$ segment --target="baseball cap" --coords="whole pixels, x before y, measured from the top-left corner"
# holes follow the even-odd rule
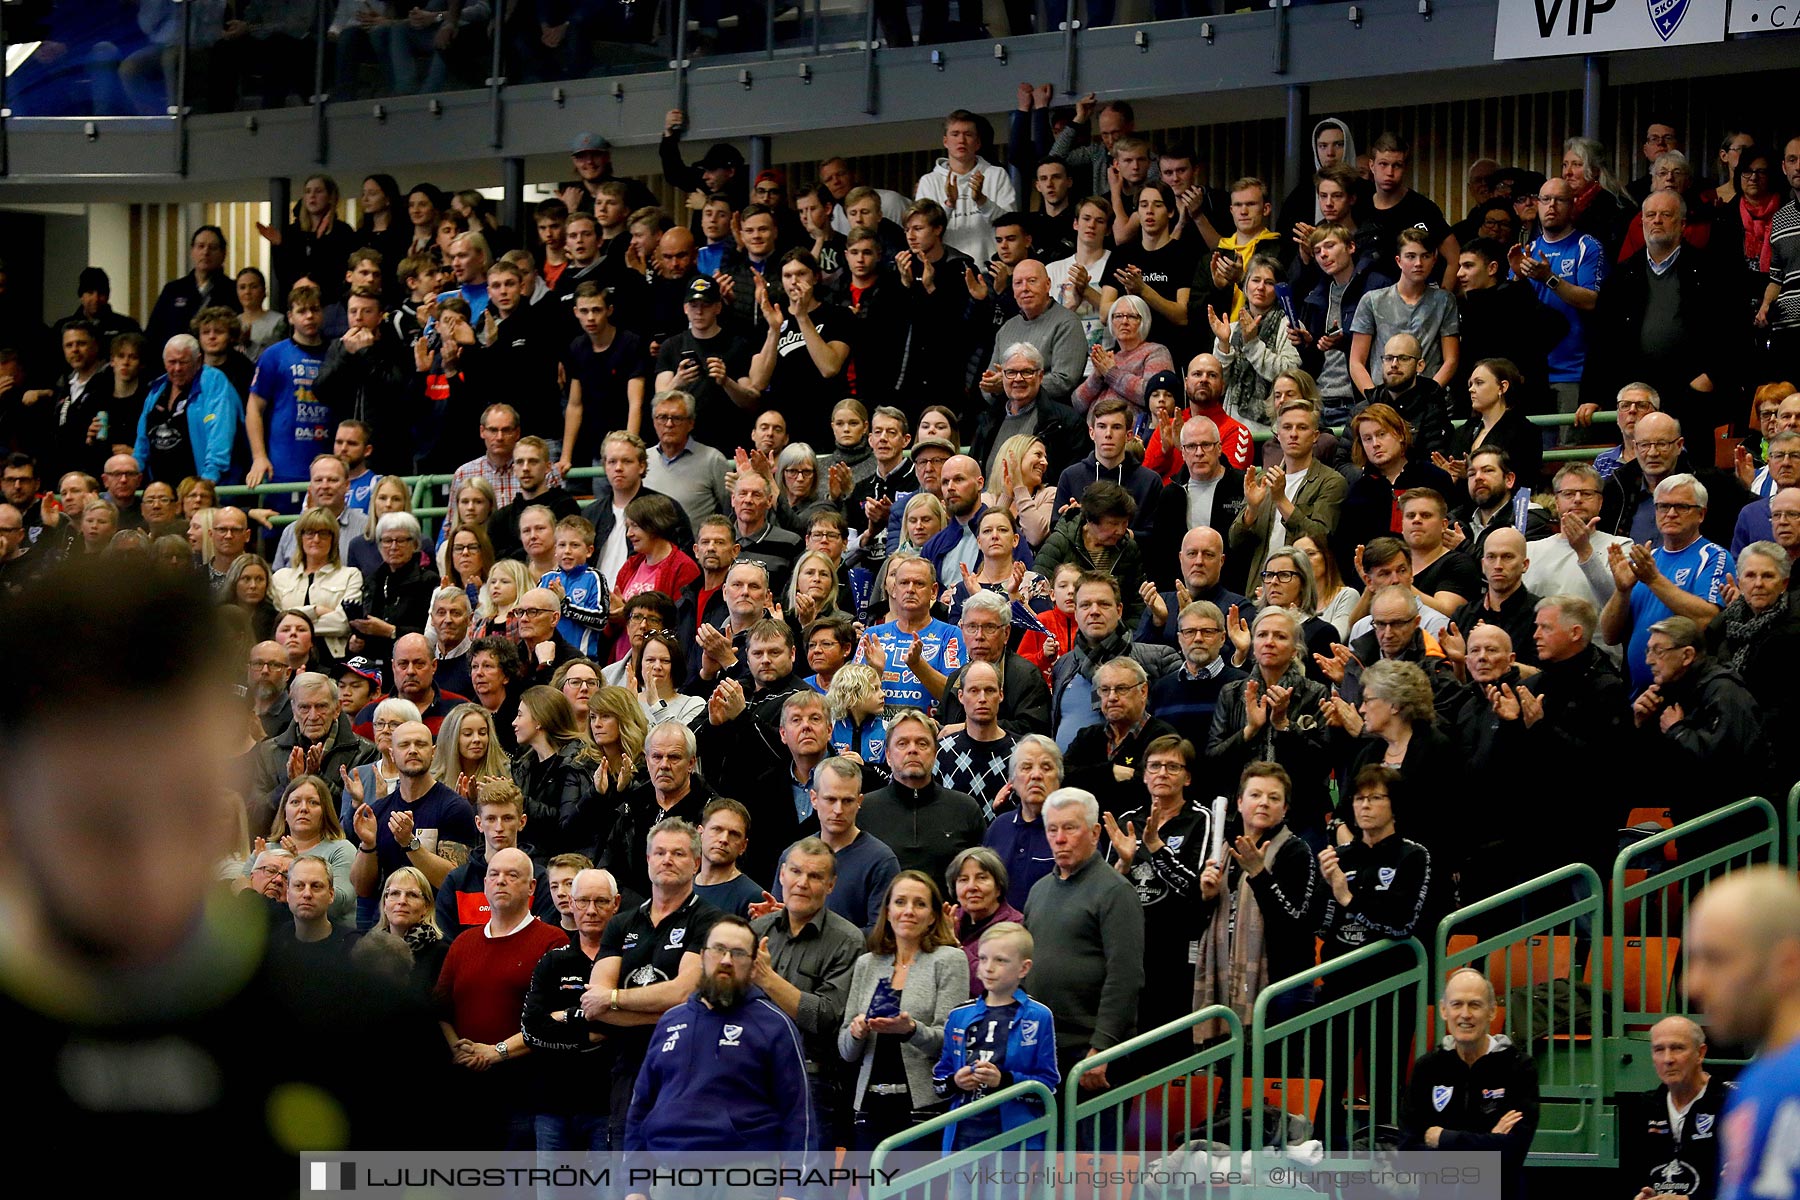
[[[778,168],[770,167],[763,170],[756,177],[755,182],[759,184],[766,180],[772,180],[781,188],[786,189],[786,181],[785,172]]]
[[[608,139],[598,133],[590,132],[582,132],[571,142],[570,153],[575,154],[591,152],[609,152],[612,148]]]
[[[354,656],[344,662],[339,673],[339,679],[346,675],[360,676],[369,682],[376,691],[380,691],[382,684],[382,673],[380,667],[370,658],[363,656]]]
[[[722,299],[718,285],[712,278],[698,277],[693,280],[688,287],[684,302],[695,302],[704,304],[719,303]]]
[[[701,170],[719,169],[727,167],[740,168],[744,167],[744,161],[739,151],[731,143],[721,142],[713,145],[699,161],[698,165]]]

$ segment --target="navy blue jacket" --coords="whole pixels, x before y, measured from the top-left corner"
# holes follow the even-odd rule
[[[813,1140],[804,1044],[798,1028],[759,988],[752,986],[743,1001],[729,1011],[715,1011],[696,995],[665,1013],[657,1023],[635,1085],[626,1122],[625,1147],[627,1153],[756,1150],[779,1154],[797,1164]]]

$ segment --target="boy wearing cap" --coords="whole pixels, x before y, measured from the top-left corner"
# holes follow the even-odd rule
[[[382,678],[381,668],[369,658],[359,655],[350,658],[344,662],[338,674],[340,701],[340,711],[353,718],[372,701],[381,696]]]
[[[570,147],[571,159],[578,181],[563,186],[559,195],[570,214],[577,212],[595,213],[595,201],[600,185],[615,178],[611,168],[611,144],[605,137],[595,132],[583,132],[574,138]],[[656,198],[646,184],[636,180],[625,181],[628,189],[627,201],[631,210],[656,204]]]
[[[684,304],[689,328],[663,342],[658,354],[655,393],[677,388],[695,397],[697,408],[697,429],[705,430],[709,442],[729,449],[748,444],[750,422],[761,397],[746,382],[755,348],[744,337],[720,325],[722,298],[716,281],[702,277],[691,281]]]

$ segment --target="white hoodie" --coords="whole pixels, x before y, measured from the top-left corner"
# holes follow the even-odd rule
[[[968,175],[958,175],[956,179],[957,199],[954,206],[946,202],[947,184],[952,172],[947,158],[939,158],[933,171],[920,179],[915,192],[915,199],[931,199],[944,206],[949,216],[944,243],[970,256],[979,265],[987,264],[995,252],[992,219],[1015,208],[1017,203],[1016,193],[1009,173],[979,156],[970,174],[981,172],[983,199],[979,206],[974,201]]]

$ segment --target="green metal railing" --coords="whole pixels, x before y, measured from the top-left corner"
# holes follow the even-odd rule
[[[1240,1148],[1238,1136],[1244,1040],[1242,1024],[1229,1007],[1214,1004],[1083,1059],[1062,1083],[1062,1143],[1066,1152],[1097,1150],[1135,1159],[1142,1167],[1173,1152],[1195,1137],[1210,1141],[1213,1114],[1229,1113],[1229,1132],[1222,1142],[1234,1152]],[[1070,1178],[1064,1200],[1091,1200],[1114,1191],[1088,1175],[1085,1182]],[[1116,1086],[1083,1099],[1080,1089],[1081,1073],[1105,1066]],[[1216,1019],[1227,1029],[1222,1039],[1203,1047],[1193,1045],[1193,1030]],[[1134,1072],[1133,1061],[1175,1050],[1185,1051],[1163,1064],[1140,1074]],[[1173,1186],[1168,1191],[1185,1196],[1193,1193]],[[1210,1182],[1199,1194],[1211,1194]]]
[[[1581,446],[1545,450],[1542,461],[1549,463],[1593,460],[1609,446]],[[1526,419],[1536,427],[1560,427],[1573,426],[1575,422],[1574,414],[1555,413],[1551,414],[1528,415]],[[1594,414],[1591,425],[1617,425],[1617,412],[1602,412]],[[1254,440],[1259,446],[1273,439],[1274,433],[1257,431],[1252,434]],[[1337,437],[1344,437],[1343,426],[1329,430]],[[1466,419],[1452,423],[1460,427],[1468,423]]]
[[[1786,846],[1786,862],[1790,869],[1800,870],[1800,782],[1789,791],[1787,803],[1786,820],[1787,841]]]
[[[866,1200],[934,1200],[952,1194],[962,1200],[983,1200],[1003,1196],[1011,1200],[1053,1200],[1058,1125],[1056,1099],[1048,1087],[1038,1081],[1023,1081],[887,1138],[871,1154],[870,1169],[877,1180],[866,1193]],[[998,1111],[1005,1103],[1034,1100],[1041,1108],[1039,1116],[971,1146],[945,1154],[940,1148],[944,1132]],[[987,1184],[980,1176],[992,1170],[1030,1178],[1026,1183]],[[1043,1149],[1028,1145],[1042,1137]],[[898,1171],[891,1180],[882,1177],[889,1170]]]
[[[1314,1123],[1313,1135],[1331,1151],[1374,1154],[1376,1125],[1398,1125],[1408,1047],[1425,1050],[1429,965],[1425,949],[1415,940],[1382,940],[1264,988],[1253,1009],[1246,1083],[1250,1094],[1250,1128],[1259,1139],[1265,1127],[1266,1110],[1279,1085],[1282,1110],[1296,1112],[1295,1088],[1303,1089],[1303,1106]],[[1269,1012],[1289,995],[1305,995],[1318,980],[1329,990],[1348,985],[1347,977],[1377,960],[1409,960],[1405,967],[1386,968],[1384,978],[1275,1022]],[[1364,1060],[1366,1089],[1355,1087],[1359,1054]],[[1315,1084],[1319,1092],[1316,1105],[1311,1099]]]
[[[1675,967],[1685,915],[1693,898],[1716,878],[1754,864],[1778,861],[1782,828],[1775,807],[1762,797],[1749,797],[1661,832],[1620,851],[1613,864],[1610,920],[1611,1030],[1618,1035],[1630,1026],[1646,1028],[1670,1014],[1688,1016],[1704,1025],[1705,1015],[1695,1010]],[[1665,847],[1694,839],[1727,824],[1744,826],[1744,831],[1730,842],[1699,854],[1684,854],[1679,861],[1638,880],[1627,881],[1628,871],[1659,866],[1665,857]],[[1635,982],[1627,969],[1627,951],[1633,949],[1637,962]],[[1795,805],[1795,793],[1790,793],[1790,811]],[[1640,932],[1629,937],[1633,924]]]
[[[1534,1056],[1545,1103],[1530,1162],[1541,1165],[1610,1161],[1615,1154],[1609,1122],[1602,1120],[1605,1095],[1604,1020],[1599,974],[1593,970],[1593,941],[1603,923],[1603,901],[1599,875],[1586,864],[1572,864],[1450,913],[1438,924],[1434,957],[1441,977],[1470,965],[1488,977],[1504,1010],[1504,1032]],[[1504,930],[1485,933],[1492,919],[1513,912],[1525,913]],[[1585,995],[1588,1020],[1579,1020],[1575,1005]],[[1547,1003],[1549,1020],[1539,1020],[1538,1002]],[[1466,930],[1478,924],[1485,932],[1473,936]],[[1554,905],[1536,916],[1533,909]]]
[[[399,477],[411,490],[411,513],[420,520],[425,540],[429,544],[434,538],[433,521],[449,515],[448,505],[429,503],[433,489],[448,488],[453,479],[452,475],[436,474]],[[214,492],[221,501],[251,499],[268,496],[302,496],[310,486],[306,480],[258,485],[254,487],[243,485],[219,485]],[[564,474],[564,480],[582,480],[602,477],[605,469],[598,467],[573,468]],[[300,512],[275,514],[267,519],[271,527],[280,528],[298,519]]]

